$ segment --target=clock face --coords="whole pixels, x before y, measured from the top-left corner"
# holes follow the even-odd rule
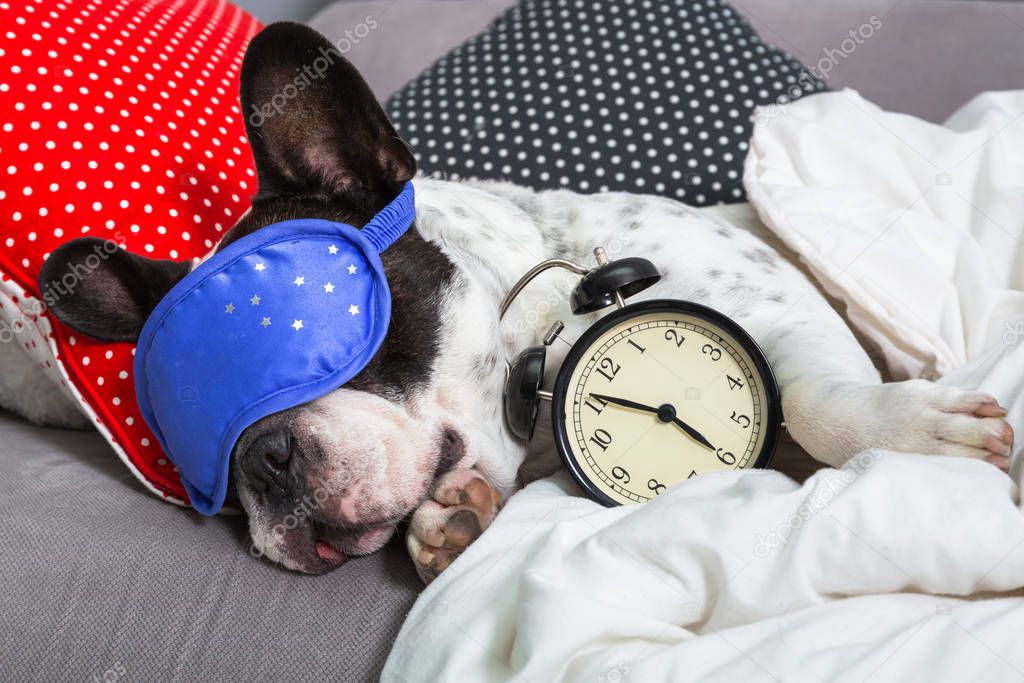
[[[774,376],[758,347],[740,327],[712,309],[683,301],[652,301],[630,305],[603,318],[574,345],[559,373],[553,400],[554,433],[561,455],[578,482],[594,498],[608,505],[641,502],[654,498],[675,483],[708,472],[765,466],[775,448],[781,415]]]

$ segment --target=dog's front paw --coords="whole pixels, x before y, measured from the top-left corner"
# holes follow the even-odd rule
[[[446,473],[437,481],[431,498],[423,502],[413,514],[407,536],[407,546],[420,578],[428,584],[445,569],[491,524],[500,507],[500,497],[478,471],[471,469],[457,469]]]
[[[1013,429],[1004,418],[1008,413],[993,396],[984,392],[939,385],[922,379],[876,386],[876,407],[880,422],[876,445],[907,452],[959,456],[983,459],[1007,470],[1014,437]]]

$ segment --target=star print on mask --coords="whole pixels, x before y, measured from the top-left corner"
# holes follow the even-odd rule
[[[222,506],[227,487],[227,453],[246,426],[272,413],[311,401],[347,383],[363,369],[383,343],[390,318],[390,292],[379,254],[409,229],[414,217],[413,189],[411,183],[363,229],[320,219],[294,219],[270,225],[233,243],[200,264],[153,310],[137,344],[139,406],[176,467],[195,507],[204,514],[211,514]],[[199,398],[188,402],[162,400],[161,387],[178,382],[184,367]]]

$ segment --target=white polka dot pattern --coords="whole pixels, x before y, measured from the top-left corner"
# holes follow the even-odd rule
[[[581,192],[628,191],[666,195],[697,206],[744,200],[741,179],[753,109],[758,104],[787,101],[826,87],[821,82],[801,73],[803,67],[789,56],[761,42],[743,18],[727,4],[718,0],[525,0],[498,19],[489,30],[452,51],[387,101],[387,108],[399,132],[415,150],[422,171],[447,178],[500,179],[539,189],[566,188]]]
[[[167,0],[0,0],[0,225],[4,226],[0,252],[0,320],[11,326],[12,335],[51,376],[77,398],[122,459],[150,489],[173,501],[187,500],[180,481],[138,413],[132,377],[134,345],[101,343],[73,333],[43,311],[46,302],[77,286],[88,286],[88,269],[67,273],[61,283],[37,284],[41,264],[60,243],[85,235],[99,237],[147,257],[180,260],[203,256],[247,207],[248,197],[258,189],[238,103],[238,78],[245,46],[261,25],[249,15],[222,0],[179,2]]]

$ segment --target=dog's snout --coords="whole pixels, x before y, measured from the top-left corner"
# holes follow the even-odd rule
[[[338,567],[349,558],[365,555],[381,548],[429,492],[436,471],[447,472],[463,460],[466,450],[463,433],[445,423],[433,422],[426,424],[412,416],[406,406],[362,390],[340,388],[313,402],[269,416],[251,426],[238,438],[233,455],[234,475],[241,503],[249,513],[250,531],[255,546],[269,558],[297,571],[320,574]]]
[[[281,498],[287,495],[289,487],[288,467],[291,456],[291,437],[286,431],[276,430],[261,436],[252,443],[242,455],[242,468],[253,489],[262,493]]]

